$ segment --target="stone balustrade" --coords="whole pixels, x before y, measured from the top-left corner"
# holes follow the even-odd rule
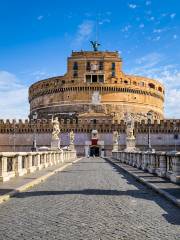
[[[67,162],[73,161],[76,157],[76,151],[66,151],[60,150],[59,151],[55,151],[33,152],[1,152],[0,155],[0,181],[2,182],[7,181],[12,178],[16,176],[22,176],[25,174],[33,172],[41,169],[50,166],[62,163]]]
[[[130,165],[137,168],[141,169],[150,173],[156,174],[161,177],[169,178],[172,182],[180,183],[180,152],[175,153],[161,152],[152,153],[150,152],[133,152],[117,151],[113,151],[112,154],[113,158],[122,162],[123,163]]]

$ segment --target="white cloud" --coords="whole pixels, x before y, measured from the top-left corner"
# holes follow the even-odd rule
[[[140,17],[136,17],[136,21],[140,21]]]
[[[131,25],[126,25],[125,27],[120,30],[123,32],[128,32],[131,27]]]
[[[139,27],[140,28],[144,28],[144,24],[140,24]]]
[[[37,20],[41,21],[41,20],[45,17],[41,15],[37,17]]]
[[[173,39],[177,39],[178,37],[175,33],[173,36]]]
[[[80,45],[81,44],[90,37],[93,31],[94,27],[94,22],[92,21],[87,20],[83,21],[78,27],[78,30],[77,31],[75,40],[76,44]]]
[[[162,17],[166,17],[168,14],[169,13],[165,13],[161,14]]]
[[[154,28],[153,33],[160,33],[166,30],[162,29],[155,29]]]
[[[28,88],[19,81],[16,77],[16,76],[6,71],[0,71],[0,107],[1,111],[0,114],[0,118],[27,118],[28,116],[28,110],[29,106],[28,101]]]
[[[174,115],[176,118],[180,118],[180,109],[176,106],[180,106],[180,66],[172,64],[165,64],[165,62],[166,58],[162,55],[154,52],[144,56],[138,59],[136,59],[135,64],[136,65],[134,68],[130,69],[130,73],[132,74],[149,77],[150,78],[158,80],[164,84],[166,96],[165,97],[165,116],[168,118],[172,118]]]
[[[151,1],[146,1],[146,6],[150,5],[151,3]]]
[[[159,36],[158,36],[154,38],[153,41],[159,41],[161,37]]]
[[[129,4],[128,3],[129,8],[134,9],[138,6],[135,4],[131,4],[133,3]]]
[[[113,13],[111,11],[107,11],[106,13],[107,15],[111,15]]]
[[[154,66],[159,63],[162,59],[162,55],[159,54],[155,52],[148,54],[142,57],[135,60],[135,63],[142,66],[143,69],[149,68]],[[138,69],[139,71],[139,66]]]
[[[37,70],[31,73],[31,74],[35,79],[36,81],[44,79],[55,75],[56,74],[51,73],[51,74],[48,73],[44,70]]]
[[[103,25],[105,23],[110,23],[112,21],[110,19],[106,18],[107,19],[103,19],[97,23],[99,23],[99,25]]]
[[[151,15],[152,13],[151,9],[150,11],[149,9],[147,12],[146,10],[147,15]]]
[[[176,13],[172,13],[171,15],[170,13],[170,18],[173,19],[176,15]]]
[[[155,19],[153,16],[149,18],[150,21],[154,21]]]

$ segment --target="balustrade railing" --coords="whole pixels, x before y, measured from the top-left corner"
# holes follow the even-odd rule
[[[133,152],[117,151],[113,151],[112,154],[113,158],[118,160],[123,163],[125,163],[151,173],[156,174],[161,177],[169,178],[172,182],[180,183],[180,152],[173,153],[169,152],[158,152],[154,153],[148,152]]]
[[[59,164],[65,162],[73,161],[76,157],[76,151],[67,151],[62,150],[58,151],[36,152],[1,152],[0,155],[0,181],[2,182],[7,181],[12,178],[16,176],[22,176],[25,174],[30,173],[43,168],[57,164]]]

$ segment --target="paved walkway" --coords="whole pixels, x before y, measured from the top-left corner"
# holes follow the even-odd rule
[[[112,239],[143,240],[148,239],[157,240],[162,240],[180,239],[180,210],[159,195],[147,188],[123,171],[101,158],[85,158],[80,161],[67,168],[63,171],[57,173],[51,177],[45,182],[35,187],[29,191],[22,193],[8,201],[0,205],[0,239],[37,239],[80,240]]]
[[[109,161],[118,166],[129,173],[137,179],[144,183],[150,187],[166,197],[168,199],[173,202],[178,206],[180,207],[180,184],[176,184],[171,182],[169,179],[165,178],[159,177],[155,174],[152,174],[146,171],[141,170],[137,168],[121,162],[112,158],[107,158],[107,162],[109,159]]]
[[[6,182],[0,182],[0,197],[4,195],[5,194],[7,194],[12,191],[26,184],[30,183],[35,180],[43,176],[53,172],[54,171],[59,168],[67,164],[67,162],[65,163],[61,163],[45,168],[42,169],[38,171],[38,170],[32,173],[26,174],[23,176],[19,177],[15,177]]]

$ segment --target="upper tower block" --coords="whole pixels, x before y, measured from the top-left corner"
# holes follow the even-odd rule
[[[86,83],[111,83],[118,79],[122,77],[123,73],[122,72],[122,60],[119,55],[118,52],[100,51],[82,51],[78,52],[72,52],[72,54],[68,59],[67,79],[72,81],[73,79],[73,82]]]

